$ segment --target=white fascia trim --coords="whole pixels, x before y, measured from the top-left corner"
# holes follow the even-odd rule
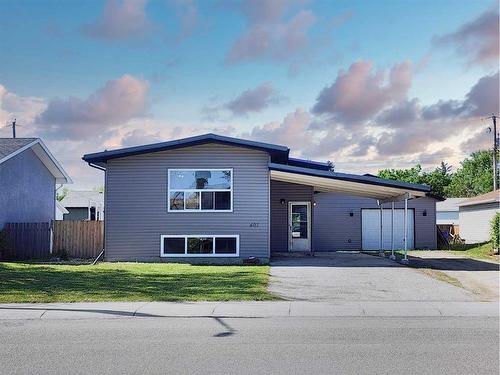
[[[67,173],[58,161],[52,154],[47,147],[43,142],[41,139],[37,139],[37,141],[54,164],[64,177],[65,183],[68,184],[72,184],[73,182],[69,175]],[[57,181],[57,183],[62,183],[64,182]]]
[[[229,235],[221,234],[216,235],[210,234],[188,234],[184,235],[160,235],[160,257],[167,258],[220,258],[235,257],[239,257],[240,249],[240,235],[228,234]],[[216,253],[208,254],[187,254],[187,238],[212,238],[215,240],[215,238],[236,238],[236,254],[214,254]],[[184,238],[185,242],[185,254],[163,254],[164,246],[164,238]],[[213,251],[215,251],[215,241],[214,242],[214,247]]]

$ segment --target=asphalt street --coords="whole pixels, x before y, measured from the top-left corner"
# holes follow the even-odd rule
[[[499,346],[498,317],[424,317],[414,318],[392,317],[316,317],[228,318],[213,317],[201,318],[140,318],[123,317],[114,319],[46,320],[0,320],[0,353],[2,374],[90,374],[94,373],[145,374],[361,374],[402,373],[425,374],[499,374]]]

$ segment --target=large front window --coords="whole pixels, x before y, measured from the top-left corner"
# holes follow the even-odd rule
[[[232,212],[232,169],[168,169],[168,212],[193,211],[207,211],[228,212]]]
[[[161,238],[161,257],[204,257],[208,256],[215,257],[234,257],[239,255],[239,235],[163,235]]]

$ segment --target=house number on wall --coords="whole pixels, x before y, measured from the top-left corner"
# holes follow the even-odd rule
[[[259,227],[259,223],[255,222],[251,223],[250,222],[250,227],[255,228]]]

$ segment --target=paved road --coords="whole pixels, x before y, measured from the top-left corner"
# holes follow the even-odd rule
[[[469,291],[435,279],[411,268],[403,266],[388,259],[359,253],[338,253],[316,253],[316,257],[287,257],[274,259],[271,264],[269,291],[290,300],[325,301],[470,301],[479,300],[477,296]]]
[[[498,318],[290,318],[130,318],[112,319],[0,321],[0,353],[2,374],[88,374],[93,373],[142,374],[254,374],[258,373],[277,374],[367,374],[371,373],[454,374],[497,374],[499,370],[498,353]]]

